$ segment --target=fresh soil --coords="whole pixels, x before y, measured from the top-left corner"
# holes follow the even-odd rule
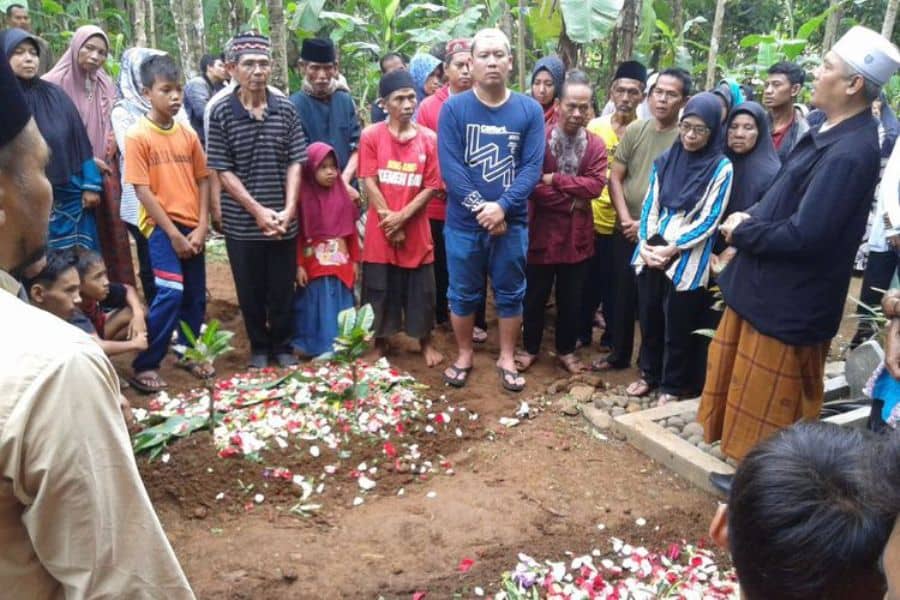
[[[290,450],[263,452],[263,463],[217,457],[209,433],[202,431],[169,445],[167,461],[138,458],[141,475],[182,565],[199,598],[411,598],[416,591],[428,591],[428,598],[472,597],[475,585],[492,594],[502,572],[514,568],[520,551],[540,560],[609,549],[610,536],[661,551],[671,542],[699,542],[705,535],[717,501],[618,439],[595,434],[581,417],[565,417],[546,392],[548,385],[566,376],[551,355],[553,328],[549,322],[542,357],[527,373],[527,388],[521,395],[502,391],[493,365],[498,348],[494,321],[488,343],[476,347],[475,367],[465,388],[456,391],[441,384],[441,368],[426,368],[413,340],[398,335],[389,361],[431,387],[424,394],[479,414],[478,421],[467,421],[463,437],[436,436],[420,441],[428,454],[447,458],[454,473],[441,469],[424,480],[379,468],[378,487],[366,495],[363,505],[352,506],[359,491],[355,480],[336,476],[314,500],[324,506],[311,517],[299,517],[288,510],[297,502],[297,485],[262,476],[265,466],[319,472],[328,459]],[[210,261],[207,266],[209,295],[208,317],[221,320],[223,328],[235,331],[234,350],[216,365],[220,377],[244,371],[248,348],[228,264]],[[200,384],[189,373],[173,368],[169,358],[160,370],[172,395]],[[521,401],[528,401],[535,416],[510,429],[499,424],[499,417],[513,417]],[[452,334],[441,330],[434,338],[447,363],[454,358]],[[628,383],[638,375],[633,368],[603,375],[609,385]],[[380,447],[355,447],[352,461],[377,461]],[[131,405],[145,408],[148,398],[126,389]],[[474,558],[475,564],[466,574],[458,571],[463,558]],[[128,356],[114,360],[121,374],[128,374]],[[584,350],[578,352],[587,364],[593,354]],[[252,501],[256,493],[265,495],[262,504]]]

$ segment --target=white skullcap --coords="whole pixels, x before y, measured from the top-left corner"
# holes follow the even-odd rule
[[[862,26],[853,26],[831,49],[852,68],[862,75],[866,79],[883,86],[900,66],[900,54],[896,46],[878,33]]]

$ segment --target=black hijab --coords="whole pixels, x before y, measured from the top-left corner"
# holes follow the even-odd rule
[[[733,183],[727,213],[745,211],[758,202],[772,183],[781,166],[779,159],[772,140],[768,116],[764,108],[756,102],[744,102],[731,110],[726,123],[726,131],[736,117],[741,114],[750,115],[756,123],[758,134],[755,146],[749,153],[738,154],[726,147],[725,154],[733,163]]]
[[[66,185],[72,176],[81,173],[84,162],[93,158],[93,151],[83,122],[73,102],[59,86],[43,80],[37,74],[31,79],[17,79],[24,92],[25,100],[43,137],[50,148],[51,157],[46,169],[47,177],[53,185]],[[24,42],[31,41],[40,52],[40,46],[35,37],[21,29],[13,28],[0,32],[0,44],[6,53],[7,57],[11,56],[17,47]]]
[[[682,119],[689,116],[698,116],[710,130],[706,146],[695,152],[688,152],[682,144],[680,134],[671,148],[654,161],[659,181],[659,201],[661,205],[672,210],[681,210],[689,212],[703,196],[723,156],[721,129],[721,103],[713,93],[703,92],[691,98],[683,110]]]

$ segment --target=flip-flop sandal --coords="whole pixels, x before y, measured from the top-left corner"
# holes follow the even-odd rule
[[[140,378],[136,375],[133,375],[127,379],[128,383],[139,392],[146,395],[157,393],[168,387],[168,385],[156,374],[152,379],[158,383],[155,387],[144,382],[150,378]]]
[[[208,365],[210,370],[208,375],[205,375],[204,366],[203,364],[193,361],[185,360],[179,360],[174,364],[178,368],[187,371],[196,378],[202,380],[209,378],[215,377],[216,372],[212,365]]]
[[[496,369],[500,377],[501,384],[504,389],[511,392],[521,392],[524,388],[526,384],[518,384],[512,383],[507,379],[508,377],[514,380],[520,376],[519,372],[507,370],[501,367],[497,366]]]
[[[466,385],[469,375],[473,367],[459,367],[452,363],[444,372],[442,376],[445,384],[457,388],[461,388]],[[447,374],[448,369],[453,374],[451,376]]]
[[[478,326],[473,329],[473,342],[478,344],[482,344],[487,342],[488,338],[488,332]]]

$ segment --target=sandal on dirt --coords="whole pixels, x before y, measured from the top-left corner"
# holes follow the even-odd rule
[[[642,397],[647,395],[655,388],[644,379],[640,379],[633,382],[626,388],[626,395],[633,397]]]
[[[466,385],[469,375],[473,367],[459,367],[452,363],[443,373],[443,380],[446,385],[457,388],[461,388]]]
[[[476,326],[473,329],[472,339],[473,338],[473,343],[482,344],[488,341],[488,335],[487,331],[481,328]]]
[[[127,379],[128,383],[136,390],[143,394],[151,394],[156,393],[168,387],[165,381],[160,378],[158,373],[151,371],[147,371],[133,375]]]
[[[184,359],[176,361],[175,366],[180,369],[185,370],[198,379],[204,379],[214,377],[216,373],[214,367],[208,363],[201,363]]]
[[[525,351],[517,351],[514,356],[514,360],[516,367],[519,372],[526,372],[537,360],[539,355],[533,355]]]
[[[585,366],[581,361],[574,353],[564,355],[560,355],[558,358],[559,365],[570,374],[573,375],[581,374],[587,370]]]
[[[681,401],[680,397],[675,395],[666,393],[659,394],[658,402],[658,406],[663,406],[669,403]]]
[[[507,378],[514,380],[521,376],[518,372],[505,369],[497,365],[496,369],[500,377],[501,384],[504,389],[511,392],[520,392],[525,388],[525,383],[519,384],[510,382]]]
[[[600,358],[591,362],[589,370],[598,372],[614,370],[621,370],[627,367],[620,367],[612,364],[605,358]]]

